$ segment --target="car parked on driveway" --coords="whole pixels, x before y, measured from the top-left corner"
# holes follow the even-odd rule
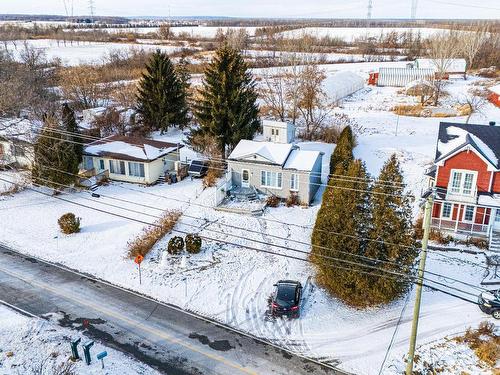
[[[479,295],[478,299],[478,303],[480,308],[483,312],[493,316],[496,319],[500,319],[500,288],[499,290],[483,292]]]
[[[298,318],[300,315],[300,304],[302,296],[302,286],[300,282],[291,280],[281,280],[274,284],[275,290],[271,299],[271,313],[273,317],[277,317],[286,316],[290,318]]]

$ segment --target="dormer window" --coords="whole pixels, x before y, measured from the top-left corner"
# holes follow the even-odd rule
[[[456,194],[470,196],[474,194],[475,188],[474,188],[477,178],[477,172],[473,171],[462,170],[458,170],[452,169],[450,176],[450,181],[449,188],[451,193]]]

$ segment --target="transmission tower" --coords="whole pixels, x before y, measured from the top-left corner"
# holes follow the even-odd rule
[[[95,4],[94,0],[88,0],[88,3],[90,15],[92,24],[94,23],[95,8]]]
[[[372,9],[373,7],[372,0],[369,0],[367,10],[367,19],[370,20],[371,20],[372,14]]]
[[[411,19],[414,20],[416,19],[416,15],[418,3],[418,0],[412,0],[411,11]]]

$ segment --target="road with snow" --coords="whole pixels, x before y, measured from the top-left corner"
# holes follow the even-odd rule
[[[209,320],[111,285],[32,257],[22,255],[11,249],[0,246],[0,299],[37,316],[50,316],[60,325],[83,331],[89,337],[129,354],[139,360],[169,375],[176,374],[346,374],[341,371],[297,356],[258,339],[240,333]]]

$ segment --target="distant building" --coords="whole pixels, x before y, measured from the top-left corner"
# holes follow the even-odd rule
[[[33,143],[36,141],[41,124],[27,120],[13,121],[4,123],[0,132],[0,165],[4,166],[8,165],[20,168],[25,168],[29,169],[32,167],[34,160],[34,150]]]
[[[488,96],[488,100],[494,104],[498,107],[500,107],[500,84],[487,88],[490,94]]]
[[[153,184],[165,176],[166,173],[175,171],[176,162],[180,160],[179,153],[181,145],[137,137],[116,136],[116,135],[88,144],[84,149],[84,154],[82,166],[88,174],[95,175],[105,173],[109,173],[109,178],[113,180],[145,184]]]
[[[437,194],[432,211],[432,227],[439,229],[472,236],[482,236],[487,237],[500,236],[500,126],[487,125],[460,124],[440,122],[434,165],[426,173],[430,181],[430,185],[435,187]]]
[[[441,68],[445,68],[445,72],[441,72],[445,74],[444,79],[448,79],[450,75],[459,75],[464,77],[462,78],[466,78],[467,65],[466,60],[462,58],[452,59],[438,59],[420,58],[415,60],[415,68],[424,69],[433,69],[437,74]]]

